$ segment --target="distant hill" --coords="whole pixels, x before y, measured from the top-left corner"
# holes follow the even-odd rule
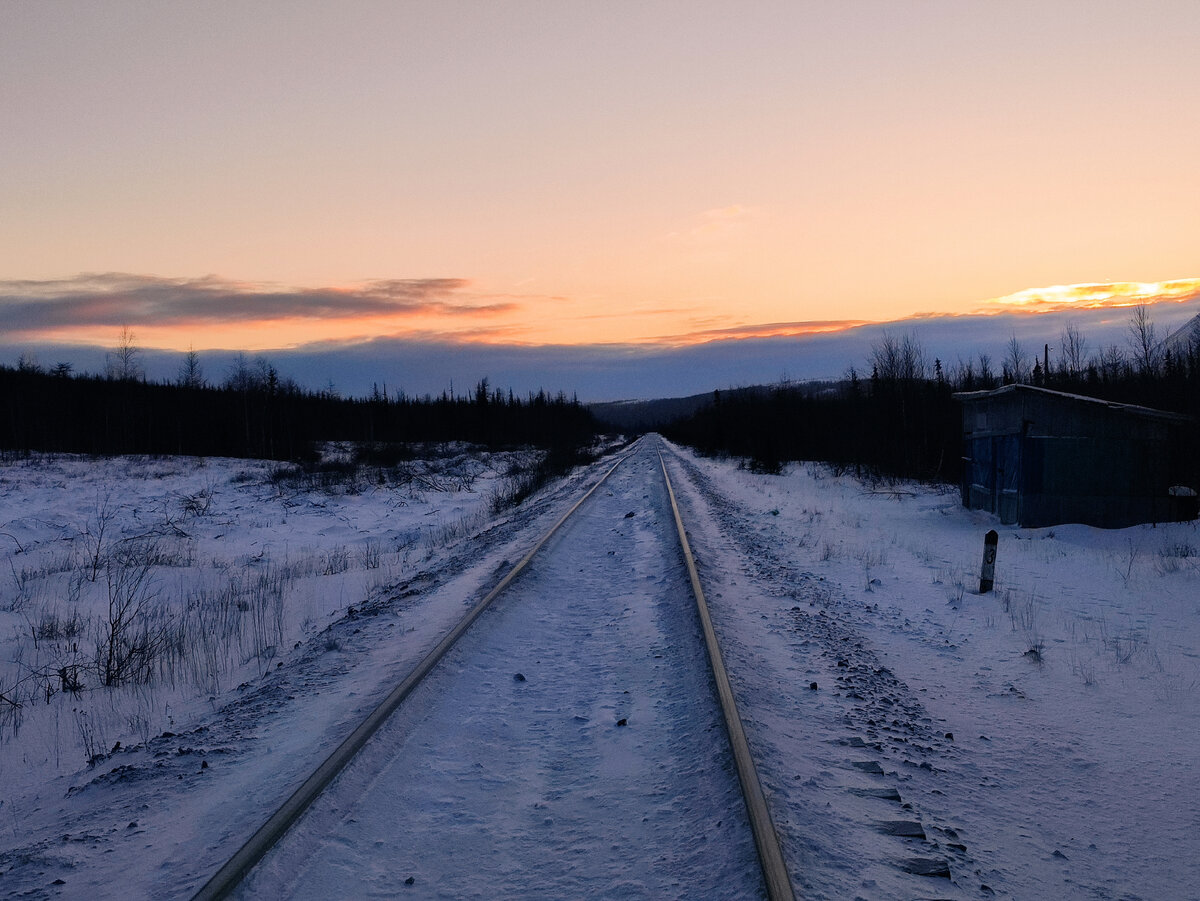
[[[711,405],[714,401],[714,391],[690,396],[640,401],[621,401],[589,404],[588,409],[602,425],[628,432],[641,432],[652,431],[668,423],[693,414],[699,410]]]
[[[585,406],[602,425],[628,432],[642,432],[658,430],[671,423],[691,416],[715,403],[718,397],[726,399],[765,396],[780,385],[760,385],[714,391],[684,397],[596,403]],[[840,383],[823,381],[810,381],[794,384],[813,394],[835,389]]]

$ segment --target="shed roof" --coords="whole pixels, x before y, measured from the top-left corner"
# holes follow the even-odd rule
[[[1193,344],[1200,340],[1200,314],[1198,314],[1163,340],[1163,346],[1174,354],[1186,354]]]
[[[1023,393],[1046,396],[1068,402],[1076,402],[1106,408],[1116,413],[1145,418],[1163,420],[1174,422],[1192,422],[1194,417],[1137,405],[1123,404],[1071,393],[1061,392],[1025,384],[1009,384],[996,389],[970,392],[958,392],[952,395],[954,399],[967,403],[971,403]]]

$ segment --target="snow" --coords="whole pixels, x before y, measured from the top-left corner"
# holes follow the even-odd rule
[[[761,891],[749,829],[704,657],[687,581],[675,548],[655,456],[644,452],[625,464],[535,560],[530,570],[499,598],[346,775],[342,776],[245,886],[245,897],[371,897],[398,891],[410,877],[415,895],[455,898],[673,897],[757,897]]]
[[[1112,532],[1078,525],[1032,530],[1001,527],[992,516],[961,509],[957,495],[914,485],[868,486],[813,465],[793,466],[779,478],[743,472],[727,461],[691,460],[697,486],[685,494],[708,527],[693,540],[705,562],[715,618],[724,630],[729,666],[751,718],[746,730],[765,756],[760,771],[774,799],[788,857],[805,897],[919,897],[892,862],[913,857],[945,860],[954,886],[925,891],[948,897],[1193,898],[1200,896],[1200,819],[1191,801],[1200,785],[1194,744],[1200,729],[1200,572],[1196,524],[1147,525]],[[993,527],[1001,532],[994,592],[977,593],[984,532]],[[881,840],[871,824],[902,819],[921,823],[928,840]],[[846,788],[896,789],[909,808],[848,793]],[[865,775],[855,764],[877,763],[883,775]],[[723,568],[738,553],[742,566]]]
[[[548,511],[536,503],[517,516],[493,519],[487,509],[511,469],[528,466],[528,454],[468,455],[449,447],[438,458],[412,464],[419,476],[408,482],[311,490],[272,478],[274,464],[228,460],[36,457],[0,467],[0,525],[10,577],[0,596],[0,675],[6,696],[20,697],[24,706],[6,713],[0,743],[0,890],[71,897],[104,897],[118,891],[145,896],[177,896],[197,887],[295,785],[456,619],[464,598],[487,582],[499,560],[479,549],[512,554],[510,531]],[[96,620],[107,612],[105,567],[94,582],[74,575],[88,572],[102,521],[109,558],[129,539],[151,532],[174,552],[152,571],[153,600],[180,621],[208,602],[236,624],[216,643],[211,627],[188,632],[188,653],[174,669],[174,679],[157,678],[154,684],[99,689],[92,659]],[[62,660],[78,660],[86,684],[79,694],[57,690],[47,701],[44,691]],[[30,624],[69,617],[85,623],[76,634],[33,643]],[[271,574],[282,588],[259,604],[254,593],[223,595],[216,589]],[[213,499],[199,515],[183,515],[184,501],[205,492]],[[22,678],[46,670],[49,680]]]
[[[1200,822],[1195,742],[1200,732],[1200,541],[1193,523],[1108,531],[1073,525],[1027,531],[960,507],[957,494],[914,484],[867,484],[808,463],[766,476],[664,444],[717,631],[798,896],[810,898],[1200,898]],[[248,607],[220,650],[179,661],[172,679],[111,689],[90,684],[79,694],[22,683],[30,694],[17,717],[0,709],[0,895],[28,897],[186,896],[198,887],[608,464],[580,471],[499,518],[487,509],[513,458],[460,455],[421,462],[427,482],[324,490],[272,480],[270,464],[223,460],[33,458],[0,464],[0,548],[6,571],[0,602],[0,691],[95,642],[94,624],[65,637],[65,621],[93,622],[108,609],[105,574],[84,579],[103,522],[110,550],[129,538],[157,544],[153,599],[175,615],[236,585]],[[762,891],[694,622],[650,438],[486,614],[257,873],[250,894],[296,895],[742,897]],[[977,593],[984,532],[1000,531],[994,592]],[[254,593],[261,573],[274,573],[279,592]],[[928,864],[951,877],[914,874]]]

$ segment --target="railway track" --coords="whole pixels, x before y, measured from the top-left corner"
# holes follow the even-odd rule
[[[455,894],[602,894],[618,885],[626,894],[793,898],[791,885],[724,666],[665,460],[645,439],[610,468],[463,618],[363,722],[193,897],[207,899],[260,894],[368,894],[422,882]],[[439,843],[450,862],[435,863],[427,845]],[[461,873],[463,860],[489,872],[477,877]],[[470,629],[486,613],[487,628]]]

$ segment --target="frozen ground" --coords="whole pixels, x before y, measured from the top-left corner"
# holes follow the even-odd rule
[[[1195,743],[1200,731],[1200,538],[1193,523],[1106,531],[1076,526],[1021,531],[960,508],[956,495],[913,485],[869,486],[807,464],[770,477],[679,451],[670,463],[743,714],[799,895],[822,898],[1027,898],[1184,899],[1200,897],[1200,823]],[[488,494],[512,461],[486,460],[424,471],[432,485],[362,487],[354,493],[270,480],[266,466],[235,461],[85,461],[58,458],[0,466],[0,546],[7,582],[0,600],[0,691],[25,690],[23,707],[0,713],[0,895],[38,897],[180,896],[194,890],[478,594],[486,589],[597,472],[582,472],[495,521],[486,514]],[[641,654],[690,628],[663,589],[637,583],[636,573],[672,573],[678,557],[648,531],[659,510],[652,467],[634,466],[578,527],[602,561],[581,565],[594,599],[565,604],[571,592],[555,587],[542,614],[507,600],[483,619],[442,681],[490,682],[488,694],[459,719],[425,699],[398,716],[393,737],[403,747],[405,723],[423,720],[472,734],[549,728],[569,710],[568,736],[596,770],[625,776],[647,763],[620,744],[638,731],[600,727],[625,699],[609,695],[637,669],[592,640],[596,629],[613,630]],[[598,797],[564,787],[545,800],[555,765],[530,749],[528,767],[508,777],[476,773],[480,746],[458,742],[432,756],[452,775],[412,781],[404,802],[421,828],[454,822],[451,797],[494,787],[500,798],[480,834],[503,837],[512,884],[546,820],[578,824]],[[186,625],[188,610],[204,609],[225,639],[156,670],[151,685],[97,686],[111,585],[93,549],[156,546],[144,599]],[[687,733],[708,728],[711,711],[693,702],[695,677],[669,682],[651,665],[650,691],[623,713]],[[535,634],[570,635],[571,652],[544,681],[525,661]],[[695,790],[688,777],[667,767],[648,793],[646,817]],[[1001,533],[995,592],[976,594],[983,533],[995,526]],[[670,895],[656,874],[638,865],[610,887]],[[612,835],[610,845],[647,844],[654,823]],[[664,855],[684,865],[695,836],[682,831]],[[57,671],[76,664],[90,683],[73,693]],[[414,897],[437,896],[437,879],[404,887]],[[527,582],[558,586],[564,576],[534,569]],[[438,872],[411,862],[392,876]],[[550,872],[565,862],[553,855],[536,865]],[[617,585],[617,571],[634,573],[632,588]],[[472,479],[438,482],[466,466]]]
[[[31,458],[0,466],[0,700],[0,895],[84,897],[178,895],[218,865],[229,841],[252,830],[305,769],[310,768],[459,615],[462,603],[498,563],[480,550],[506,554],[506,535],[547,511],[542,503],[496,520],[488,511],[494,494],[532,461],[530,454],[479,455],[442,447],[435,456],[353,480],[281,472],[275,464],[232,460]],[[134,614],[114,645],[132,661],[127,677],[104,684],[113,632],[110,600],[129,600]],[[455,591],[438,593],[448,579]]]
[[[792,466],[783,476],[753,475],[728,462],[696,460],[685,467],[697,478],[684,494],[698,517],[696,543],[730,661],[750,721],[747,728],[763,754],[762,774],[774,799],[790,863],[804,896],[829,898],[956,897],[1183,899],[1200,898],[1200,782],[1196,743],[1200,730],[1200,542],[1194,523],[1109,531],[1080,526],[1030,530],[1000,526],[993,517],[960,508],[957,496],[914,485],[870,486],[811,465]],[[896,876],[911,858],[947,861],[954,883],[915,890]],[[1000,530],[996,589],[986,596],[977,593],[984,532]],[[926,839],[899,848],[862,827],[901,820],[920,823]],[[860,797],[861,789],[896,789],[902,803]],[[736,553],[743,564],[727,570]]]
[[[686,575],[678,551],[656,456],[648,446],[624,463],[539,554],[528,571],[499,598],[363,754],[266,860],[245,887],[244,897],[384,897],[399,891],[416,898],[757,898],[762,892],[755,853],[708,669]]]

